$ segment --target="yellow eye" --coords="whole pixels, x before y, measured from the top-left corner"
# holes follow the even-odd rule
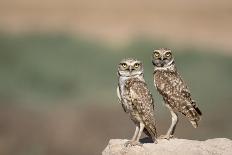
[[[170,51],[169,53],[168,51],[165,55],[166,57],[170,57],[171,55]]]
[[[141,65],[139,63],[135,63],[134,66],[136,68],[137,68]]]
[[[125,63],[123,63],[121,64],[123,68],[126,68],[127,66],[127,64]]]
[[[161,55],[157,52],[154,53],[155,58],[159,58],[160,56]]]

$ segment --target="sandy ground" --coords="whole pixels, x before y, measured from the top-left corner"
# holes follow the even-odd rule
[[[232,1],[228,0],[217,1],[215,0],[191,0],[187,1],[183,0],[172,0],[166,1],[146,0],[142,1],[134,0],[120,0],[116,1],[110,0],[93,0],[89,1],[79,0],[58,0],[60,1],[51,0],[47,1],[43,0],[7,0],[9,1],[0,0],[0,30],[4,32],[16,32],[16,33],[36,31],[49,32],[67,32],[71,34],[82,34],[89,37],[109,42],[115,44],[123,44],[132,38],[144,36],[159,39],[165,40],[171,43],[196,45],[200,45],[208,47],[214,47],[218,49],[226,49],[229,53],[232,48],[231,39],[232,41]]]

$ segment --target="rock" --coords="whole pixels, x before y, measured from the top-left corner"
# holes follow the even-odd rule
[[[143,147],[139,146],[125,147],[124,144],[129,140],[115,139],[110,140],[107,146],[102,153],[102,155],[232,155],[232,140],[224,138],[220,138],[210,139],[203,141],[191,140],[183,139],[179,139],[173,138],[175,139],[168,140],[162,139],[158,139],[158,144],[150,143],[143,143]]]

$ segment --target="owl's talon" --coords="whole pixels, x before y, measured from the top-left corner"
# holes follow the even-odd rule
[[[141,146],[143,145],[139,142],[135,141],[129,141],[124,144],[125,146],[126,147],[137,146]]]
[[[162,135],[158,137],[160,138],[158,139],[167,139],[168,140],[174,137],[173,135]]]

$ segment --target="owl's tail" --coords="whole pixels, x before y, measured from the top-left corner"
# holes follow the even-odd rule
[[[153,122],[145,124],[144,132],[147,136],[151,137],[154,143],[157,143],[157,134],[154,120]]]
[[[187,117],[190,121],[194,128],[197,128],[198,126],[198,122],[200,121],[202,114],[202,113],[198,107],[197,106],[195,101],[194,100],[190,103],[188,103],[183,112],[183,114],[187,116]]]

